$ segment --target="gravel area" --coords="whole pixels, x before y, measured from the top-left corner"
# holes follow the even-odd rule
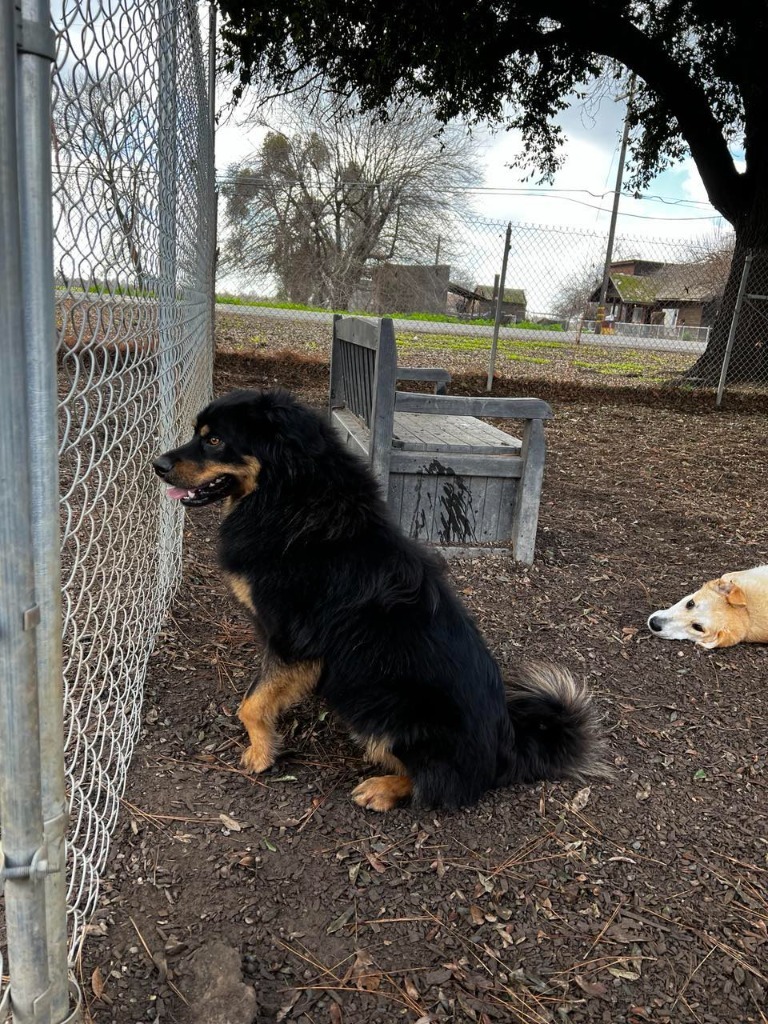
[[[140,739],[98,909],[79,966],[90,1019],[100,1024],[147,1022],[254,1024],[388,1024],[392,1021],[611,1024],[767,1024],[768,907],[767,647],[749,644],[714,652],[651,637],[645,617],[720,573],[768,561],[764,473],[767,414],[749,397],[716,414],[709,400],[664,390],[580,386],[575,380],[503,376],[496,393],[535,393],[553,404],[537,554],[532,568],[498,557],[451,563],[448,573],[506,669],[522,656],[554,659],[588,680],[604,719],[618,776],[612,783],[543,785],[491,793],[476,808],[434,815],[405,808],[380,817],[350,803],[350,789],[369,769],[337,723],[314,701],[287,717],[285,756],[264,778],[245,777],[238,765],[244,737],[235,714],[240,695],[259,666],[260,646],[213,564],[217,510],[188,512],[181,589],[151,659]],[[246,347],[242,323],[220,315],[215,391],[278,383],[321,405],[327,392],[327,331],[262,336],[257,325]],[[455,373],[453,393],[482,393],[482,369],[438,358]]]

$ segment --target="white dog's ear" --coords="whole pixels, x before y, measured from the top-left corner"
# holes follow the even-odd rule
[[[734,606],[746,606],[747,602],[743,591],[738,585],[731,581],[727,581],[722,578],[716,582],[716,588],[717,593],[724,597],[728,603]]]

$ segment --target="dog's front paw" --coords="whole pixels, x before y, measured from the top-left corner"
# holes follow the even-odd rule
[[[276,752],[273,746],[266,744],[256,745],[252,744],[247,747],[242,756],[241,763],[244,769],[250,773],[255,774],[259,774],[269,769],[274,764],[276,756]]]
[[[370,778],[359,784],[352,792],[352,799],[360,806],[372,810],[383,812],[392,809],[412,794],[412,782],[407,776],[399,775],[390,775]]]

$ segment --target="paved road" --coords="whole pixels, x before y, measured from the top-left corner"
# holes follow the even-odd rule
[[[627,336],[617,333],[602,336],[574,331],[557,332],[506,327],[501,327],[498,335],[502,339],[525,341],[532,343],[543,341],[586,345],[598,343],[601,347],[650,351],[679,352],[694,355],[702,354],[706,347],[705,343],[670,339],[656,339]],[[433,334],[484,337],[492,338],[493,328],[485,326],[405,319],[393,319],[396,331],[417,334]],[[216,311],[289,320],[310,320],[331,325],[333,317],[331,313],[301,311],[268,307],[217,303]]]

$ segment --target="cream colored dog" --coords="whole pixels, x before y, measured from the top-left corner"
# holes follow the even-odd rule
[[[768,643],[768,565],[762,565],[748,570],[728,573],[707,583],[698,591],[684,598],[666,610],[655,611],[648,619],[649,629],[659,638],[675,640],[692,640],[707,649],[731,646],[743,641]]]

